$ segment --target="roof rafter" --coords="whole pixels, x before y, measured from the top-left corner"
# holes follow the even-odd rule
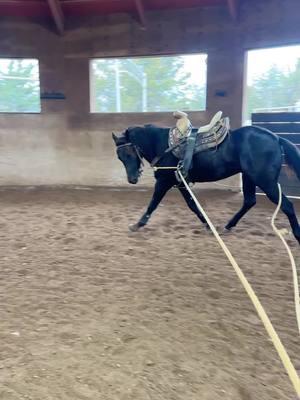
[[[236,21],[238,16],[238,0],[227,0],[227,4],[228,6],[229,12],[233,21]]]
[[[137,12],[138,20],[140,24],[143,29],[146,29],[146,25],[145,10],[143,0],[134,0],[135,6]]]
[[[64,14],[62,9],[61,4],[59,0],[47,0],[51,13],[57,29],[60,35],[61,33],[61,36],[64,32]]]

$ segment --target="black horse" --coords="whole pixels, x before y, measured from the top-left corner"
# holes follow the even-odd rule
[[[273,203],[277,204],[279,199],[278,180],[284,152],[287,164],[292,167],[300,181],[300,151],[290,142],[265,129],[253,126],[246,126],[230,132],[226,139],[216,149],[203,151],[194,155],[192,168],[189,174],[189,181],[194,182],[210,182],[226,178],[238,173],[242,173],[242,177],[244,201],[242,207],[230,220],[225,228],[230,231],[238,222],[256,203],[256,185],[265,193]],[[165,152],[168,148],[168,139],[169,129],[157,127],[153,125],[146,125],[142,127],[130,127],[118,137],[113,133],[113,138],[117,148],[117,155],[124,165],[129,183],[136,184],[142,171],[143,159],[147,160],[150,164],[159,157],[158,166],[174,166],[178,165],[178,159],[170,152]],[[147,209],[138,222],[130,228],[135,231],[147,224],[153,212],[169,189],[176,185],[190,208],[205,225],[205,219],[199,211],[183,184],[178,185],[174,170],[157,170],[155,174],[156,181],[153,196]],[[287,197],[283,194],[281,208],[288,218],[295,238],[300,242],[300,229],[293,205]]]

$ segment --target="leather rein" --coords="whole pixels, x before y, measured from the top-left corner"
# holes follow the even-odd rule
[[[160,155],[155,157],[152,161],[150,165],[153,169],[157,164],[157,163],[163,159],[165,155],[171,152],[182,144],[187,140],[184,137],[181,141],[174,145],[169,147]],[[139,158],[141,162],[142,168],[139,169],[142,174],[144,165],[142,153],[141,152],[137,146],[130,142],[127,143],[123,144],[117,146],[117,150],[118,149],[125,147],[131,147],[133,148],[135,152],[137,157]]]

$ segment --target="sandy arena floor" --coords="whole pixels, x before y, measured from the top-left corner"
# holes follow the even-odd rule
[[[99,400],[210,400],[227,399],[256,400],[295,399],[295,395],[276,353],[230,265],[211,235],[205,231],[175,192],[169,195],[153,217],[148,228],[139,233],[128,233],[127,226],[140,216],[150,197],[149,192],[52,190],[48,191],[1,191],[0,196],[1,217],[0,332],[0,399],[7,400]],[[261,196],[258,205],[242,221],[232,234],[223,237],[255,289],[279,333],[296,367],[300,370],[300,355],[293,301],[292,276],[288,258],[280,242],[271,231],[270,219],[274,206]],[[216,190],[202,192],[202,203],[218,227],[223,226],[240,205],[241,195]],[[291,237],[292,250],[299,264],[299,248]],[[279,226],[288,227],[285,217],[280,217]]]

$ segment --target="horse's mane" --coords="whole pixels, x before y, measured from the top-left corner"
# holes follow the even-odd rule
[[[163,126],[159,126],[154,124],[145,124],[144,127],[145,128],[163,129],[170,129],[170,127]],[[193,127],[192,130],[195,131],[199,129],[197,127]]]
[[[157,126],[159,125],[151,124],[146,124],[145,123],[144,128],[148,128],[161,129],[169,129],[169,127]]]
[[[130,131],[135,129],[137,128],[154,129],[170,129],[169,127],[157,126],[159,125],[151,124],[146,124],[142,125],[137,125],[131,126],[126,129],[126,131]]]

